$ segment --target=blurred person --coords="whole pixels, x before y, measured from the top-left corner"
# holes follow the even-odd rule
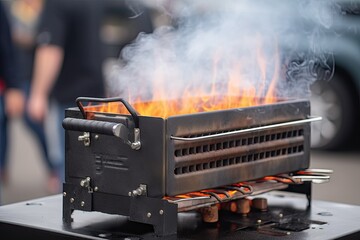
[[[15,51],[11,37],[10,26],[7,14],[4,6],[2,2],[0,2],[0,175],[3,183],[7,182],[8,178],[6,170],[7,146],[8,131],[7,126],[8,117],[18,117],[23,113],[25,99],[17,73],[18,69],[16,64]]]
[[[102,25],[106,12],[115,8],[121,10],[116,13],[125,15],[129,18],[135,14],[130,14],[129,1],[113,0],[47,0],[44,7],[38,34],[33,79],[27,108],[32,119],[39,122],[46,120],[51,126],[48,138],[54,142],[49,146],[52,151],[52,156],[58,164],[58,170],[64,183],[64,131],[61,124],[64,117],[65,108],[74,107],[76,98],[80,96],[97,97],[102,97],[106,96],[102,69],[105,56],[100,34]],[[143,28],[137,28],[137,34],[141,31],[152,31],[150,21],[144,21]],[[141,14],[134,19],[140,19],[146,15]]]
[[[9,15],[12,32],[12,38],[14,43],[18,66],[18,74],[22,83],[23,90],[27,96],[30,88],[33,64],[33,60],[35,51],[35,39],[36,29],[40,13],[41,13],[43,2],[42,0],[14,0],[9,3]],[[35,135],[39,143],[47,169],[49,173],[49,176],[47,184],[47,191],[50,193],[55,193],[59,192],[59,178],[54,165],[49,159],[47,146],[43,123],[34,121],[30,117],[25,110],[24,119],[26,124]]]

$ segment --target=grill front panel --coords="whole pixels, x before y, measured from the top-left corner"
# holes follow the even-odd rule
[[[304,124],[259,131],[206,140],[188,141],[171,140],[169,136],[177,136],[190,138],[206,136],[273,124],[297,120],[306,119],[311,111],[307,101],[295,101],[247,108],[205,113],[201,114],[174,117],[168,119],[167,130],[168,145],[167,150],[167,162],[166,193],[171,196],[182,193],[217,187],[228,184],[260,178],[265,176],[305,169],[309,166],[309,149],[310,127],[308,123]]]

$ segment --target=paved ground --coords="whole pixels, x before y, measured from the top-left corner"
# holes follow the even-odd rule
[[[2,187],[1,199],[3,204],[7,204],[50,195],[46,190],[47,173],[42,160],[41,154],[38,149],[38,143],[32,139],[32,135],[20,120],[11,124],[11,133],[13,137],[11,142],[10,157],[10,174],[9,185]],[[340,153],[328,152],[319,152],[313,151],[311,154],[311,168],[322,168],[333,169],[334,173],[331,177],[331,182],[323,184],[314,184],[313,193],[314,198],[324,200],[360,205],[360,145],[359,150],[351,152]]]

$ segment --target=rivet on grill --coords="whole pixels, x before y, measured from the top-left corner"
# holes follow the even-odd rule
[[[70,203],[73,203],[75,199],[74,198],[70,198]]]
[[[149,213],[151,212],[147,213],[147,217],[150,218],[151,217],[151,213]]]
[[[66,197],[67,193],[65,192],[63,192],[63,196]]]
[[[85,202],[83,201],[81,201],[80,205],[83,207],[85,204]]]
[[[161,215],[163,215],[164,211],[162,210],[160,210],[159,213]]]

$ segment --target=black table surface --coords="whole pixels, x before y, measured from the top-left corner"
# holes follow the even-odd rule
[[[272,192],[265,195],[269,204],[269,211],[265,213],[258,212],[249,214],[248,217],[236,216],[232,213],[226,213],[220,216],[221,222],[214,224],[206,224],[201,221],[200,215],[196,212],[182,213],[178,214],[178,234],[161,238],[154,236],[152,226],[138,223],[129,222],[127,216],[112,215],[95,212],[74,211],[73,215],[74,221],[69,225],[64,225],[62,221],[62,195],[57,195],[6,205],[0,207],[0,229],[1,239],[125,239],[129,240],[136,239],[290,239],[360,239],[360,206],[323,201],[313,200],[311,208],[306,210],[307,200],[301,196],[282,192]],[[279,222],[279,218],[291,218],[292,227],[287,225],[281,229],[271,230],[274,223]],[[253,221],[259,222],[260,218],[262,222],[255,227]],[[300,231],[302,227],[307,228]]]

